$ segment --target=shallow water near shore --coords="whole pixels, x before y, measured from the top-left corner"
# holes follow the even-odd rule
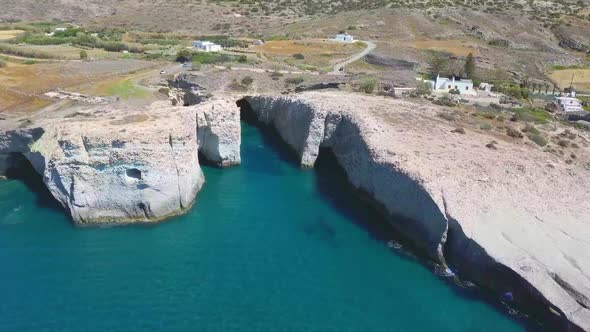
[[[533,331],[509,316],[504,308],[489,304],[480,297],[478,291],[460,289],[434,274],[431,268],[387,245],[396,234],[371,207],[354,196],[341,173],[330,160],[322,160],[317,170],[302,170],[290,160],[289,154],[275,145],[255,127],[243,123],[242,166],[226,169],[204,167],[207,183],[191,213],[156,226],[77,229],[36,181],[0,180],[0,331],[154,331],[479,331]]]

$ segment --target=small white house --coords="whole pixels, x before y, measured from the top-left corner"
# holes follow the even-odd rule
[[[342,42],[347,42],[349,43],[354,42],[354,37],[351,35],[346,33],[344,34],[338,34],[334,39],[335,41]]]
[[[494,86],[494,85],[487,83],[483,83],[483,82],[479,85],[478,89],[482,91],[489,92],[487,93],[491,92],[491,91]]]
[[[473,94],[475,93],[473,85],[473,81],[469,79],[464,79],[453,76],[449,78],[445,77],[440,77],[438,74],[436,80],[434,81],[433,90],[438,91],[443,91],[458,90],[462,94]]]
[[[578,99],[573,97],[558,97],[557,96],[556,101],[561,111],[565,112],[566,113],[583,113],[585,112],[583,108],[581,100]]]
[[[205,52],[219,52],[223,49],[220,45],[207,41],[193,41],[193,46],[198,49]]]

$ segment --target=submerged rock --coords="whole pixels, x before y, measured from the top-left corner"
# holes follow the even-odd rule
[[[435,260],[444,265],[451,263],[461,275],[501,294],[510,292],[515,302],[527,307],[555,313],[565,318],[568,329],[590,331],[590,243],[590,222],[588,197],[590,192],[589,172],[579,165],[570,165],[554,160],[555,168],[544,167],[549,160],[557,157],[519,143],[502,143],[502,149],[491,150],[486,147],[490,137],[482,133],[468,131],[464,136],[452,133],[452,124],[442,123],[436,119],[438,107],[419,105],[405,101],[336,92],[325,93],[310,92],[294,97],[246,97],[249,107],[259,121],[274,128],[298,155],[302,166],[313,167],[322,146],[331,149],[353,185],[366,192],[392,216],[392,224]]]

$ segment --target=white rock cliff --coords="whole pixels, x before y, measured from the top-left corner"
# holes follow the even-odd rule
[[[392,224],[435,260],[458,269],[461,275],[501,294],[511,292],[516,302],[529,307],[539,307],[548,312],[557,312],[564,320],[564,330],[590,330],[590,202],[590,173],[583,165],[569,165],[540,150],[506,142],[497,151],[487,148],[490,137],[474,132],[461,135],[451,133],[452,127],[435,115],[438,108],[397,100],[334,92],[324,93],[310,92],[294,97],[246,97],[247,105],[261,122],[275,128],[283,139],[297,152],[304,167],[312,167],[322,147],[331,149],[353,185],[369,194],[393,216]]]
[[[105,106],[76,110],[70,118],[47,118],[35,121],[35,127],[0,131],[0,153],[4,166],[8,167],[11,153],[23,154],[38,172],[54,197],[68,210],[77,225],[112,223],[154,222],[187,211],[192,205],[205,180],[199,164],[198,149],[201,148],[203,155],[222,166],[239,164],[240,125],[238,108],[225,103],[204,104],[188,107],[172,107],[165,103],[157,103],[147,108],[136,110],[126,106]],[[208,120],[197,123],[198,116]]]

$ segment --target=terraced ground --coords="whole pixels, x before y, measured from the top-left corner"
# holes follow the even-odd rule
[[[566,88],[570,86],[570,84],[579,91],[583,92],[590,93],[590,69],[566,69],[564,70],[557,70],[550,74],[551,79],[556,82],[561,89]]]

